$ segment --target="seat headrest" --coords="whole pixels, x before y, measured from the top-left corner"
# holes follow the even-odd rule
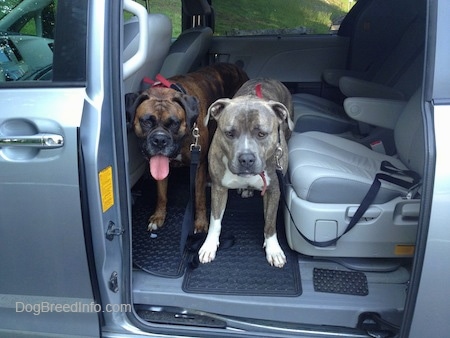
[[[182,0],[182,6],[184,14],[188,16],[204,15],[208,15],[211,14],[211,8],[207,0]]]

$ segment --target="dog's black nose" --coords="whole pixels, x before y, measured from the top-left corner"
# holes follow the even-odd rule
[[[248,153],[242,153],[238,158],[240,164],[243,169],[249,169],[254,165],[256,158],[254,154],[252,153],[246,152]]]
[[[169,138],[166,134],[162,133],[158,133],[152,136],[151,142],[154,147],[161,149],[165,148],[168,144],[169,142]]]

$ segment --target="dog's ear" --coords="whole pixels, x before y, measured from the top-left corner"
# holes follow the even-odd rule
[[[192,128],[195,122],[196,122],[199,115],[199,103],[198,99],[194,96],[183,94],[178,95],[173,98],[173,100],[179,104],[184,110],[186,114],[186,122],[189,128]]]
[[[212,117],[217,120],[219,116],[224,109],[229,104],[231,100],[227,98],[223,98],[225,99],[219,99],[217,100],[213,103],[211,105],[208,109],[208,111],[204,121],[205,126],[207,126],[211,117]]]
[[[289,130],[293,131],[294,127],[294,124],[290,116],[290,112],[289,111],[284,104],[274,101],[269,101],[269,104],[276,115],[280,120],[280,123],[285,122],[288,124]]]
[[[134,119],[137,107],[144,101],[148,99],[149,98],[147,94],[145,93],[140,94],[134,93],[129,93],[125,94],[125,103],[126,119],[127,127],[128,131],[133,129]]]

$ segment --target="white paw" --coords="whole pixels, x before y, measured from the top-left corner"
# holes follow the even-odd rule
[[[206,240],[202,246],[199,251],[199,259],[201,263],[208,263],[214,260],[216,255],[217,249],[219,245],[219,240],[214,237],[214,238],[207,236]]]
[[[248,198],[253,196],[254,194],[254,193],[253,189],[238,189],[238,193],[240,194],[242,198]]]
[[[159,229],[158,228],[157,224],[150,222],[147,227],[147,231],[151,231]]]
[[[266,253],[266,258],[269,264],[276,267],[281,268],[284,266],[287,261],[284,253],[278,242],[276,233],[274,235],[266,239],[265,238],[264,245]]]

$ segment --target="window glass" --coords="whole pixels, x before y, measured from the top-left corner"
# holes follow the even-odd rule
[[[336,33],[342,20],[357,0],[232,0],[210,0],[214,13],[214,35],[219,36],[253,35],[320,34],[329,34]],[[182,19],[181,0],[135,0],[148,8],[149,13],[161,13],[167,15],[172,21],[174,39],[180,34],[182,29]]]
[[[0,20],[6,15],[13,9],[22,1],[20,0],[4,0],[0,2]]]
[[[181,20],[181,16],[182,12],[181,7],[181,0],[152,0],[150,6],[150,13],[161,13],[167,15],[171,19],[172,23],[172,35],[174,38],[179,36],[181,32],[181,26],[182,28]]]
[[[355,0],[236,0],[232,1],[224,0],[212,0],[212,5],[215,12],[215,35],[248,35],[299,34],[329,34],[338,30],[340,22],[354,4]]]
[[[137,0],[135,1],[148,8],[149,13],[159,13],[167,15],[171,19],[172,23],[172,37],[175,38],[179,36],[181,32],[182,28],[181,20],[182,8],[181,10],[182,5],[181,0],[152,0],[148,1],[144,0]]]
[[[210,0],[211,4],[214,10],[215,24],[215,35],[220,36],[250,35],[297,34],[328,34],[337,32],[341,21],[357,0],[232,0]],[[166,14],[172,20],[173,28],[173,37],[177,37],[181,33],[182,21],[181,0],[136,0],[145,6],[148,2],[149,12]]]
[[[0,4],[0,86],[41,82],[47,84],[51,81],[85,81],[85,67],[86,35],[87,0],[72,2],[68,0],[3,0]],[[59,22],[66,22],[58,30],[55,24],[57,15],[61,17]]]

